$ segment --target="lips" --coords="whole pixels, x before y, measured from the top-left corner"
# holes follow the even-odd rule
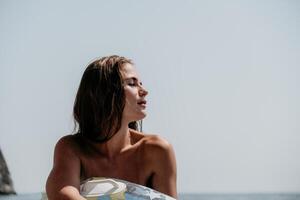
[[[139,100],[137,104],[144,106],[148,103],[147,102],[146,100],[140,100],[140,102]]]

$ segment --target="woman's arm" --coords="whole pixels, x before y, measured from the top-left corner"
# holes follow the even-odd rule
[[[157,136],[153,136],[150,143],[150,152],[149,152],[151,157],[153,170],[153,176],[152,183],[153,189],[166,194],[175,198],[177,198],[177,184],[176,182],[177,176],[176,161],[174,151],[171,145],[165,140]]]
[[[80,195],[79,191],[80,185],[80,160],[76,154],[73,143],[69,135],[59,140],[55,147],[54,158],[54,162],[52,171],[51,171],[46,184],[46,189],[47,195],[49,200],[84,200],[84,198]]]

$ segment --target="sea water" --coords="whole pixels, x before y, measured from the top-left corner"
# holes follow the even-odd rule
[[[300,200],[300,193],[278,193],[274,194],[179,194],[179,199],[182,200]],[[42,196],[39,192],[34,194],[28,194],[10,195],[4,196],[6,195],[0,195],[0,200],[41,200]]]
[[[279,193],[273,194],[275,193],[269,194],[271,193],[265,194],[257,194],[252,193],[248,194],[181,194],[179,195],[179,199],[186,200],[300,200],[300,193]]]

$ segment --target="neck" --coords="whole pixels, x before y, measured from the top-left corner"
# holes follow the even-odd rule
[[[131,145],[131,141],[130,134],[128,126],[128,123],[122,122],[120,129],[115,133],[113,137],[106,142],[100,144],[96,144],[98,150],[99,149],[102,155],[103,153],[105,157],[110,160],[114,160],[119,154]]]

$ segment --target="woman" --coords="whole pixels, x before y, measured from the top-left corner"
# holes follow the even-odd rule
[[[142,84],[131,60],[118,56],[104,57],[91,63],[84,72],[77,94],[74,106],[73,114],[78,127],[78,132],[74,135],[65,136],[58,141],[55,148],[53,168],[48,178],[46,186],[47,195],[49,199],[85,199],[79,194],[80,182],[91,177],[107,177],[121,179],[149,187],[173,197],[177,198],[176,183],[176,164],[174,152],[170,144],[159,136],[153,135],[146,135],[136,130],[137,125],[136,121],[141,120],[146,116],[146,97],[148,93]]]

